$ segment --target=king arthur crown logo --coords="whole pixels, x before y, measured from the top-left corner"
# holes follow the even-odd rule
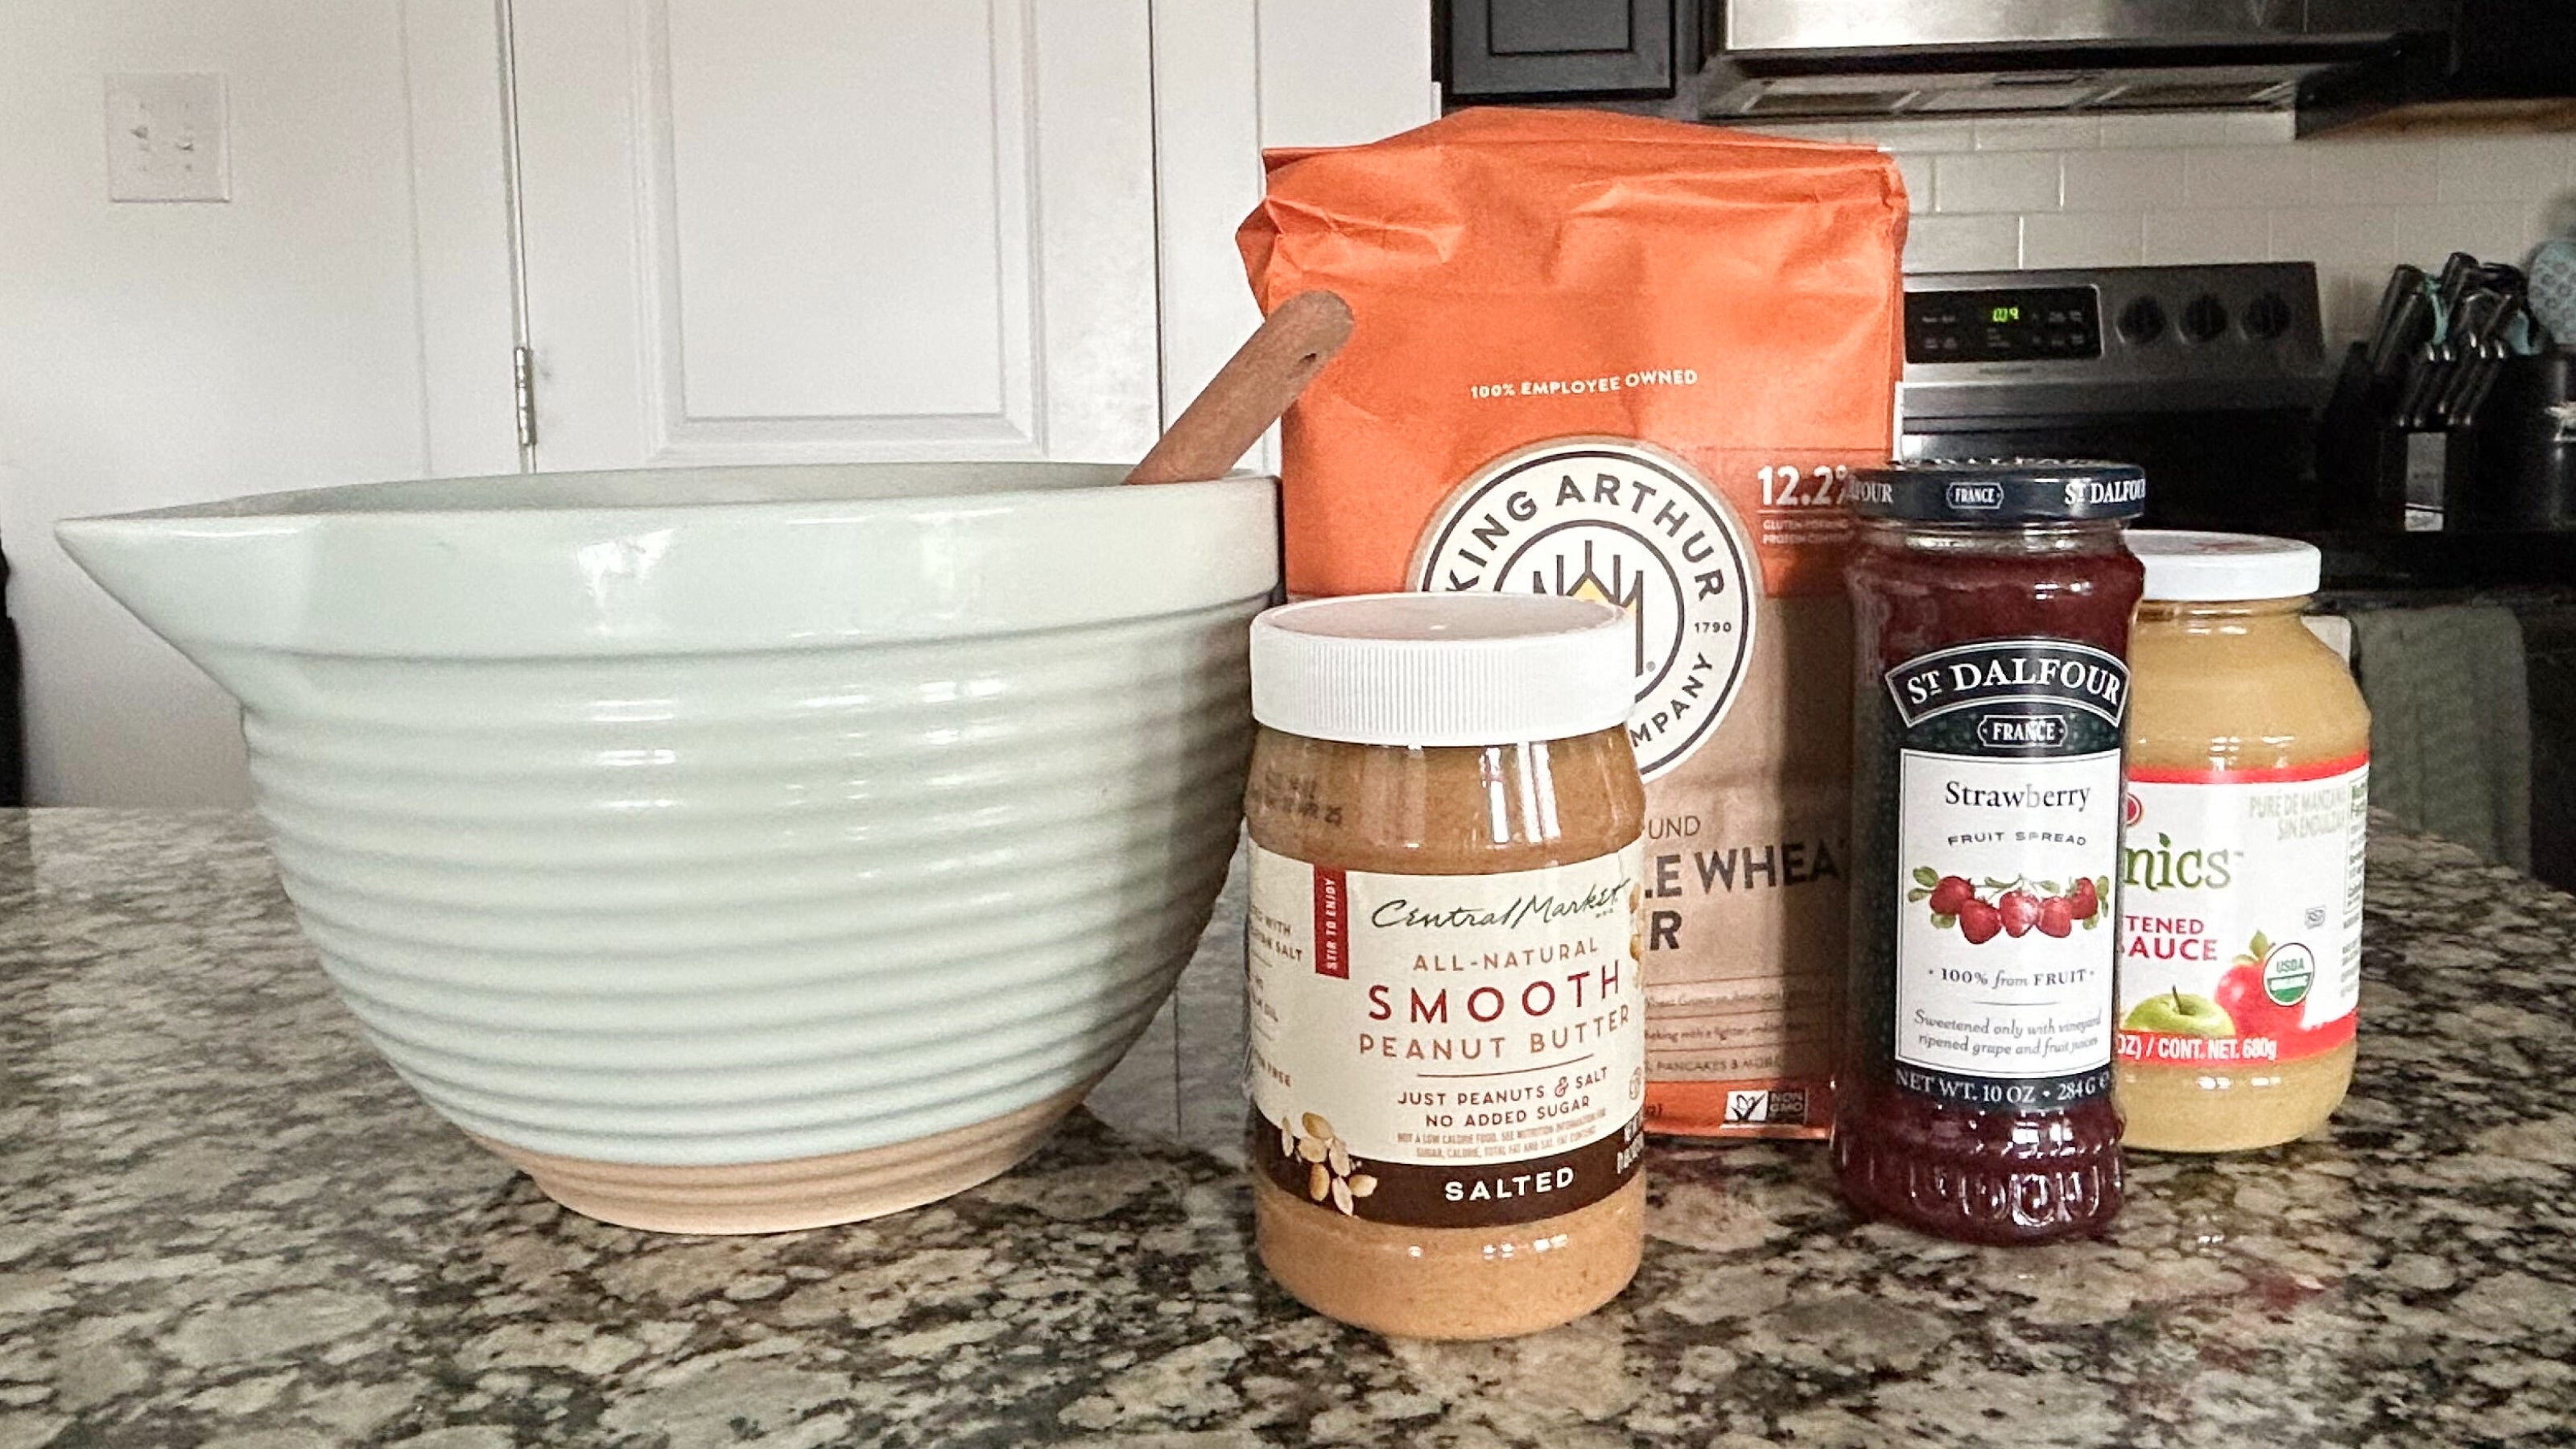
[[[1570,586],[1565,579],[1566,561],[1560,553],[1555,559],[1555,588],[1533,577],[1532,593],[1550,593],[1612,604],[1631,616],[1635,641],[1635,671],[1644,673],[1647,659],[1647,625],[1643,599],[1646,577],[1642,570],[1630,575],[1624,559],[1614,556],[1609,563],[1609,578],[1605,580],[1595,567],[1595,540],[1585,540],[1582,545],[1582,568]]]
[[[1640,766],[1649,780],[1677,765],[1711,735],[1739,690],[1752,642],[1751,548],[1741,524],[1719,495],[1679,460],[1632,439],[1568,438],[1544,442],[1498,459],[1458,486],[1424,532],[1410,573],[1416,588],[1431,591],[1529,592],[1595,599],[1626,610],[1632,620],[1638,695],[1629,730]]]

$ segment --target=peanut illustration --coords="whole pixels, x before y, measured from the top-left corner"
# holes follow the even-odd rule
[[[1359,1163],[1323,1116],[1310,1112],[1297,1115],[1294,1125],[1285,1120],[1279,1125],[1282,1157],[1308,1164],[1307,1189],[1309,1197],[1318,1203],[1328,1202],[1345,1215],[1356,1215],[1355,1203],[1376,1191],[1377,1178],[1357,1171]]]

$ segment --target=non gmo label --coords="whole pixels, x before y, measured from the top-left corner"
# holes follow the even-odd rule
[[[1952,1105],[2023,1112],[2059,1110],[2108,1092],[2112,1049],[2113,913],[2121,805],[2120,728],[2126,712],[2127,670],[2117,656],[2063,640],[1993,640],[1925,655],[1888,671],[1885,681],[1901,727],[1896,761],[1899,918],[1895,931],[1894,1076],[1898,1086]]]
[[[1449,1227],[1517,1223],[1560,1214],[1605,1198],[1633,1175],[1642,1146],[1644,1039],[1636,928],[1641,847],[1558,867],[1493,875],[1405,875],[1324,869],[1253,846],[1247,935],[1252,1159],[1277,1185],[1330,1211],[1377,1221]]]
[[[1460,485],[1422,537],[1413,567],[1416,588],[1442,592],[1524,592],[1582,597],[1612,603],[1628,612],[1633,624],[1638,695],[1629,730],[1641,770],[1650,781],[1688,757],[1722,721],[1742,685],[1753,636],[1756,579],[1745,530],[1720,495],[1679,461],[1636,442],[1569,438],[1513,453]]]
[[[2368,802],[2366,755],[2300,767],[2244,773],[2138,769],[2128,785],[2129,828],[2123,855],[2123,948],[2119,968],[2119,1057],[2127,1062],[2192,1066],[2289,1061],[2331,1050],[2353,1037],[2360,982],[2361,885]]]

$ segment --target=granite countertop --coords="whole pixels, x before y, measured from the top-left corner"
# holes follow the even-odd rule
[[[2321,1139],[2221,1162],[2138,1158],[2130,1206],[2109,1241],[1981,1251],[1854,1221],[1836,1205],[1814,1145],[1657,1148],[1646,1266],[1630,1292],[1585,1322],[1517,1342],[1455,1346],[1385,1340],[1302,1312],[1248,1258],[1246,1192],[1218,1156],[1081,1115],[1023,1169],[949,1202],[870,1224],[751,1240],[654,1237],[573,1217],[431,1115],[366,1049],[298,935],[255,827],[242,815],[47,811],[0,817],[0,1446],[393,1444],[452,1449],[523,1444],[972,1446],[1043,1443],[1183,1449],[1262,1444],[1548,1445],[2576,1444],[2576,902],[2446,845],[2382,829],[2371,849],[2363,1049],[2356,1093]]]

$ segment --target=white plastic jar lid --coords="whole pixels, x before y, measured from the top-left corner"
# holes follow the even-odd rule
[[[1261,724],[1289,733],[1339,742],[1400,746],[1488,745],[1575,737],[1626,724],[1635,696],[1635,627],[1628,613],[1608,604],[1556,596],[1477,593],[1396,593],[1316,599],[1267,610],[1251,625],[1252,708]]]
[[[2272,536],[2210,532],[2131,529],[2125,535],[2126,544],[2144,566],[2144,599],[2161,601],[2206,602],[2284,598],[2314,593],[2321,581],[2321,554],[2316,545]]]

